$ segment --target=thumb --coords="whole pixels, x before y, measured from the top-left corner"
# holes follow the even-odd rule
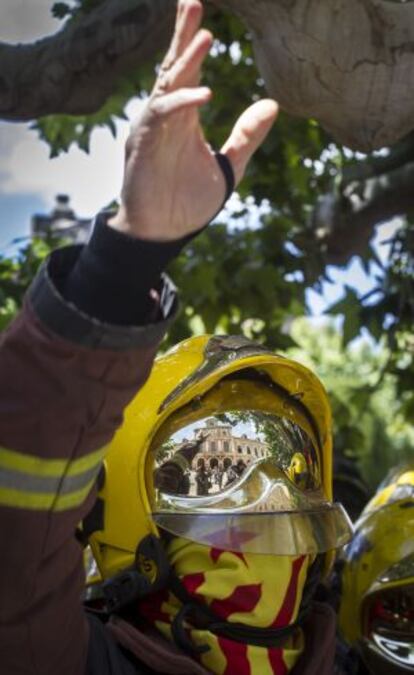
[[[231,163],[234,170],[236,185],[240,182],[244,174],[247,164],[251,157],[265,139],[277,117],[278,111],[278,106],[276,102],[270,99],[264,99],[255,103],[246,110],[240,117],[236,123],[228,139],[220,151],[227,156]]]

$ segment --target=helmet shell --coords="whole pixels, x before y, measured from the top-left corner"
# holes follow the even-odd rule
[[[207,392],[224,377],[246,369],[255,369],[265,374],[292,399],[292,415],[299,404],[312,421],[317,447],[323,493],[327,500],[332,500],[332,457],[331,414],[326,392],[317,377],[305,367],[298,363],[277,355],[241,337],[212,337],[208,335],[190,338],[156,360],[149,379],[125,411],[123,423],[110,445],[105,463],[105,481],[99,496],[104,501],[104,527],[90,536],[90,543],[102,577],[107,579],[133,563],[138,544],[149,534],[159,534],[152,518],[149,496],[150,485],[146,471],[146,459],[152,440],[173,413],[186,404]]]
[[[378,662],[383,661],[383,673],[406,672],[402,667],[388,659],[386,653],[382,658],[373,643],[369,625],[369,612],[374,602],[393,589],[403,590],[414,585],[414,462],[410,465],[394,469],[380,487],[376,494],[367,505],[356,525],[354,537],[345,550],[342,574],[342,594],[339,615],[339,624],[342,635],[348,643],[357,646],[362,653],[376,653],[374,673],[380,672]]]

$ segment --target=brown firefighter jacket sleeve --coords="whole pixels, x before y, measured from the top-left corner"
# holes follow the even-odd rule
[[[80,602],[84,579],[81,549],[74,537],[75,527],[93,505],[96,479],[108,444],[121,421],[123,409],[148,377],[157,347],[175,310],[176,303],[174,289],[165,278],[159,308],[160,320],[144,327],[114,327],[90,319],[60,297],[54,282],[72,263],[74,252],[71,248],[55,252],[32,286],[20,315],[1,337],[0,368],[0,675],[84,675],[88,644],[88,626]]]

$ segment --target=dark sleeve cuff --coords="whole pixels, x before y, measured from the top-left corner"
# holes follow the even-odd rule
[[[76,264],[83,250],[83,246],[72,246],[56,250],[42,267],[28,292],[28,301],[35,313],[46,327],[63,338],[84,347],[120,351],[135,348],[150,346],[161,340],[176,314],[178,305],[175,287],[166,275],[162,276],[159,285],[159,301],[153,309],[153,318],[144,326],[135,326],[114,325],[90,316],[72,302],[64,298],[60,290]]]
[[[57,289],[65,300],[73,305],[81,312],[99,321],[118,326],[143,326],[154,320],[158,299],[162,286],[160,277],[170,261],[176,257],[184,246],[204,229],[204,227],[177,240],[162,242],[144,240],[122,233],[107,225],[108,220],[113,214],[109,212],[101,212],[96,220],[91,239],[80,253],[72,268],[65,278],[55,280]],[[226,187],[225,198],[220,210],[233,190],[235,183],[233,168],[228,158],[220,153],[216,153],[216,159],[225,179]]]
[[[134,325],[144,325],[153,320],[157,302],[153,300],[160,288],[160,277],[170,261],[177,256],[186,242],[187,238],[166,242],[158,242],[143,240],[122,233],[107,225],[107,220],[112,214],[104,211],[97,217],[90,242],[82,250],[70,272],[58,288],[64,298],[86,314],[106,323],[129,326]]]

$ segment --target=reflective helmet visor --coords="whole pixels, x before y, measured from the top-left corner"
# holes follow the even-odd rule
[[[397,568],[399,568],[398,574],[408,575],[408,585],[403,584],[404,579],[398,579],[399,585],[382,590],[369,596],[365,601],[366,623],[365,637],[362,643],[363,650],[369,664],[375,655],[389,666],[389,672],[411,672],[414,668],[414,587],[412,583],[414,572],[414,557],[410,555],[407,559],[394,567],[391,574],[387,574],[386,580],[396,580]],[[391,668],[394,663],[395,669]]]
[[[206,417],[200,417],[200,410],[206,410],[202,404],[194,422],[184,414],[185,424],[172,424],[173,434],[157,436],[148,455],[147,469],[152,477],[153,488],[149,492],[153,518],[157,526],[175,535],[224,550],[291,556],[324,552],[341,546],[349,540],[351,533],[350,521],[341,505],[328,502],[323,494],[318,455],[311,426],[304,428],[296,423],[291,409],[283,415],[268,411],[262,398],[260,409],[253,409],[245,404],[238,409],[213,411]],[[257,398],[250,396],[250,404]]]

